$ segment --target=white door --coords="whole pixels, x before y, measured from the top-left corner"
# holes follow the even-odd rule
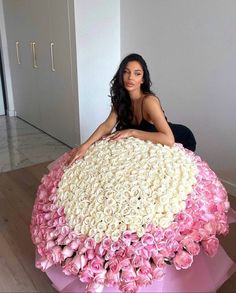
[[[2,86],[1,77],[0,79],[0,115],[5,115],[4,104],[3,97],[3,93]]]

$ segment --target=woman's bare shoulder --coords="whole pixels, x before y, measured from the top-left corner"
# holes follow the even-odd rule
[[[160,106],[160,101],[158,97],[156,95],[152,94],[146,94],[144,95],[144,99],[143,101],[144,105],[148,106],[155,105],[155,104]]]

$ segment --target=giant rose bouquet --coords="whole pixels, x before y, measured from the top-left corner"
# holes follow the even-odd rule
[[[209,166],[196,155],[177,144],[173,147],[162,146],[132,138],[114,142],[100,141],[91,146],[83,160],[79,160],[69,168],[64,166],[69,154],[64,154],[53,166],[48,174],[43,176],[38,190],[32,216],[31,229],[32,238],[40,257],[35,266],[44,271],[55,264],[61,264],[64,274],[78,276],[81,282],[87,283],[87,292],[102,291],[103,286],[117,286],[123,292],[136,292],[138,287],[150,284],[153,280],[164,278],[166,265],[174,265],[177,270],[189,268],[193,261],[194,256],[199,254],[201,248],[210,256],[215,256],[219,243],[216,235],[228,233],[228,227],[226,215],[229,205],[225,189]]]

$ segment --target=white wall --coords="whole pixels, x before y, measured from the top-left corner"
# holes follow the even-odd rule
[[[236,22],[236,0],[206,0],[202,1],[190,0],[150,0],[146,1],[140,0],[121,0],[121,57],[131,52],[141,53],[148,63],[153,83],[154,89],[161,99],[163,106],[170,121],[186,124],[193,130],[197,140],[197,152],[223,180],[229,191],[236,194],[236,114],[235,82],[236,70],[236,36],[235,32]]]
[[[78,69],[79,101],[80,130],[81,142],[84,142],[92,133],[95,129],[107,116],[110,110],[109,83],[116,71],[120,61],[120,0],[75,0],[75,19]]]
[[[3,2],[4,1],[0,0],[0,44],[2,52],[2,59],[4,74],[6,88],[4,89],[6,90],[8,115],[11,116],[15,116],[14,101],[12,87],[11,74],[10,70],[9,57],[7,45],[7,41],[5,25],[4,14],[3,6]]]

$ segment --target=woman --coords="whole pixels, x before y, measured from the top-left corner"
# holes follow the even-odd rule
[[[154,143],[159,143],[165,145],[172,146],[175,142],[173,133],[166,119],[158,99],[150,89],[151,83],[148,69],[145,61],[139,54],[131,54],[124,58],[111,82],[111,89],[110,89],[112,105],[112,109],[108,117],[95,131],[88,139],[86,142],[71,151],[71,156],[68,162],[68,165],[72,165],[77,159],[82,159],[87,150],[92,144],[100,139],[116,140],[124,138],[133,137],[145,140],[149,140]],[[116,126],[117,131],[111,134],[112,130]]]

